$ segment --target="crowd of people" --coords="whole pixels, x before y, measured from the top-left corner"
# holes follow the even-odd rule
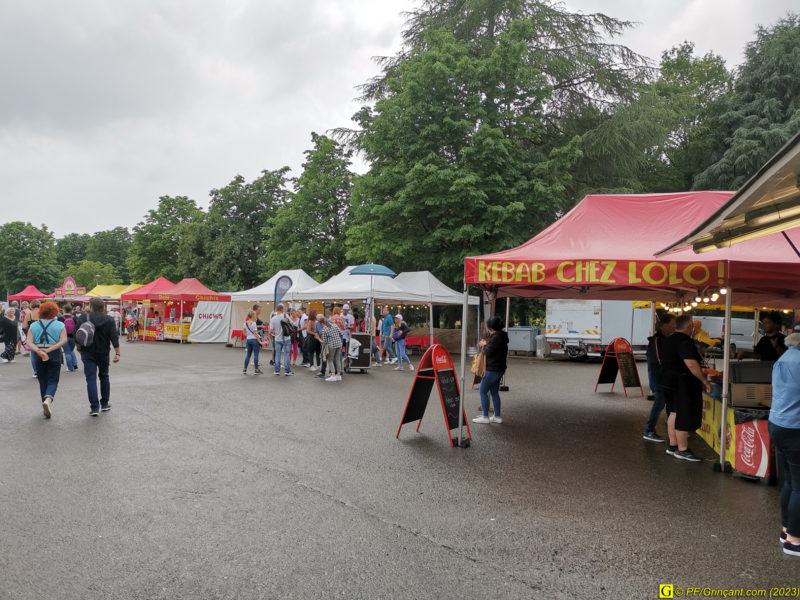
[[[85,313],[80,305],[73,307],[69,302],[60,307],[52,300],[24,302],[13,301],[3,312],[0,336],[4,349],[0,356],[3,363],[14,363],[19,355],[29,357],[34,379],[38,380],[41,403],[44,417],[51,418],[63,364],[69,373],[79,370],[76,352],[81,356],[90,408],[90,416],[97,417],[99,413],[111,410],[109,366],[112,360],[116,363],[120,358],[118,328],[114,318],[106,314],[104,301],[99,298],[91,298]],[[110,348],[114,349],[114,358],[110,358]]]
[[[242,372],[246,375],[252,358],[255,375],[264,374],[259,365],[261,350],[272,347],[274,356],[270,361],[274,375],[294,376],[295,372],[292,367],[308,368],[325,381],[334,382],[342,380],[343,360],[347,356],[353,332],[369,333],[371,347],[370,352],[374,366],[381,367],[385,364],[396,364],[395,370],[404,371],[404,364],[413,372],[414,367],[406,352],[406,339],[411,330],[401,314],[391,315],[387,306],[382,307],[380,319],[374,315],[365,317],[354,315],[349,304],[333,307],[327,316],[314,309],[309,311],[303,306],[296,310],[290,310],[282,303],[278,303],[266,323],[261,318],[262,306],[255,303],[245,318],[243,329],[246,339],[246,353]]]

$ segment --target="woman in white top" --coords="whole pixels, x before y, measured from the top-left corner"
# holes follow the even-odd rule
[[[263,341],[258,332],[255,312],[251,310],[248,313],[243,328],[246,335],[246,356],[244,362],[243,374],[247,374],[247,370],[251,355],[253,354],[254,374],[263,374],[259,367],[259,354]]]

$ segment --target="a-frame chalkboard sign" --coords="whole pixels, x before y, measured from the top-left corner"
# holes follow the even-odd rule
[[[455,445],[450,431],[459,427],[459,415],[460,393],[452,358],[446,348],[440,344],[433,344],[423,355],[420,361],[403,416],[395,438],[399,438],[400,431],[403,425],[418,420],[416,431],[419,430],[434,382],[436,383],[440,398],[444,417],[447,424],[448,436],[451,446]],[[463,422],[467,427],[467,434],[470,440],[471,436],[465,413],[462,413]]]
[[[627,397],[627,387],[639,387],[642,397],[644,395],[634,357],[632,348],[629,342],[623,338],[614,338],[609,344],[606,350],[598,379],[595,388],[595,393],[600,384],[611,384],[613,389],[618,373],[620,373],[624,392]]]

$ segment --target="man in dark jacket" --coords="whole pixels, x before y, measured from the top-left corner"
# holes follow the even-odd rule
[[[94,339],[91,345],[80,348],[90,405],[90,415],[94,417],[98,416],[99,411],[106,411],[110,410],[109,348],[113,346],[115,354],[112,362],[117,363],[120,357],[118,332],[114,320],[105,313],[105,307],[101,298],[91,298],[88,307],[89,311],[77,319],[77,327],[81,326],[88,318],[95,327]],[[97,382],[99,376],[100,383],[100,396],[98,400]]]
[[[647,361],[651,390],[654,396],[653,404],[647,421],[644,428],[643,439],[647,441],[663,443],[664,439],[655,432],[655,427],[662,411],[665,407],[665,402],[660,383],[663,348],[664,341],[675,332],[675,315],[666,312],[658,321],[655,334],[648,338],[649,342],[647,349]],[[666,412],[668,417],[671,409]]]
[[[499,393],[500,381],[506,370],[507,366],[508,343],[509,339],[507,333],[503,330],[505,326],[503,320],[496,316],[487,321],[489,337],[480,341],[481,348],[486,357],[486,369],[480,383],[479,392],[481,402],[482,414],[472,420],[473,422],[482,424],[489,423],[499,424],[503,422],[501,415],[501,403]],[[492,397],[492,405],[494,414],[490,417],[488,413],[489,403],[489,393]]]

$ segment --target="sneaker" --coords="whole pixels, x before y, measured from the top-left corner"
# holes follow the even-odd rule
[[[648,394],[646,397],[647,400],[650,401],[654,401],[655,397],[654,394]]]
[[[378,367],[382,367],[382,363],[381,362],[377,362],[373,364],[375,365],[374,366]]]
[[[257,368],[256,368],[254,372],[254,374],[258,375],[263,374],[263,371]]]
[[[101,412],[106,412],[111,410],[111,406],[109,405],[105,405],[107,406],[101,406]]]
[[[413,364],[409,364],[409,368],[412,372],[413,371],[415,370]]]
[[[320,378],[325,378],[325,374],[323,373],[317,373],[315,376],[315,377]]]
[[[398,360],[396,357],[389,360],[389,364],[397,364]]]
[[[4,358],[1,359],[3,363],[8,363],[9,361],[8,359]]]
[[[247,373],[247,369],[243,369],[242,374],[246,375]]]
[[[672,445],[668,445],[666,451],[667,454],[670,455],[674,455],[678,448],[677,447],[677,446]]]
[[[664,443],[664,439],[653,431],[647,431],[649,432],[644,432],[643,437],[644,440],[647,441],[660,443]]]
[[[90,416],[92,417],[96,417],[99,415],[99,411],[96,409],[92,409],[90,412]]]
[[[317,366],[311,366],[310,369],[312,371],[319,371],[320,367],[321,366],[315,365]]]
[[[337,381],[336,376],[332,375],[325,379],[325,381],[332,382]]]
[[[402,366],[398,366],[397,368],[396,366],[394,370],[399,371],[403,371],[403,370]]]
[[[293,376],[295,373],[293,371],[289,371],[284,373],[285,376]]]
[[[779,542],[782,546],[786,541],[786,537],[787,535],[785,531],[781,531],[780,536]]]
[[[32,378],[36,379],[38,378],[36,373],[35,372],[32,376]]]
[[[336,377],[336,381],[342,381],[342,377],[341,375],[337,375]]]
[[[498,424],[502,424],[503,421],[502,417],[494,416],[490,416],[489,418],[489,422],[492,423]]]
[[[280,375],[280,371],[274,371],[273,375],[277,375],[276,376]]]
[[[677,459],[684,460],[692,462],[699,462],[703,460],[694,454],[691,450],[687,448],[688,449],[684,451],[676,450],[673,455]]]
[[[51,416],[51,410],[52,398],[48,397],[46,397],[42,404],[43,413],[46,418],[50,418]]]
[[[473,418],[472,423],[487,424],[491,422],[489,418],[490,417],[480,415],[480,416]]]
[[[800,556],[800,544],[795,544],[787,540],[783,545],[783,552],[788,555]]]

